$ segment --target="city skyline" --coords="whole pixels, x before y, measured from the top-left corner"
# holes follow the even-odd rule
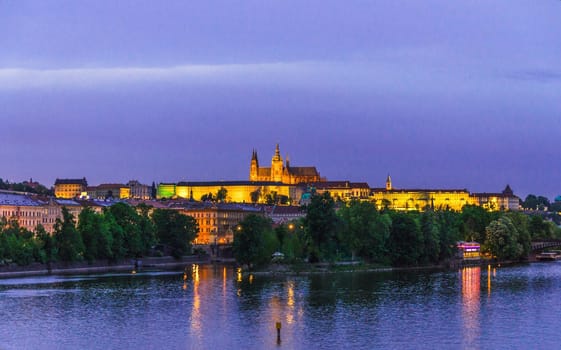
[[[386,0],[368,3],[327,1],[303,3],[287,1],[265,3],[250,1],[239,4],[218,1],[201,3],[167,2],[165,7],[147,2],[61,2],[56,9],[42,1],[0,3],[0,115],[4,132],[2,136],[0,178],[15,181],[33,179],[51,187],[56,178],[86,178],[90,184],[121,182],[136,179],[145,182],[247,180],[252,148],[257,150],[262,163],[268,165],[278,142],[283,158],[288,154],[293,165],[314,166],[329,180],[365,181],[372,187],[382,187],[389,172],[397,188],[465,188],[474,192],[499,192],[508,184],[523,199],[529,192],[552,199],[561,193],[558,143],[561,126],[561,48],[557,43],[561,33],[560,2],[495,1],[492,8],[484,2],[450,2],[439,0],[416,2]]]

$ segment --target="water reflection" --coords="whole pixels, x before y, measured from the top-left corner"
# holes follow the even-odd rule
[[[462,290],[462,308],[463,330],[463,340],[467,348],[478,348],[481,329],[480,328],[480,291],[481,267],[477,266],[478,267],[466,267],[461,270]]]
[[[0,349],[38,348],[43,349],[132,349],[268,349],[276,347],[276,321],[282,324],[282,349],[350,348],[355,349],[385,348],[390,349],[557,348],[561,309],[558,297],[561,293],[561,263],[502,268],[499,272],[492,267],[468,268],[457,271],[376,273],[352,273],[294,276],[272,276],[254,274],[252,281],[245,273],[238,283],[238,271],[230,267],[190,265],[184,270],[173,273],[149,275],[145,273],[64,278],[45,277],[0,281],[0,311],[8,321],[0,329]]]

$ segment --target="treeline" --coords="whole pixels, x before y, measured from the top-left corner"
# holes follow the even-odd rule
[[[8,190],[12,191],[32,193],[41,195],[52,196],[54,192],[43,185],[26,181],[18,183],[12,183],[6,180],[6,181],[0,178],[0,190]]]
[[[353,201],[336,210],[335,203],[328,193],[312,196],[311,202],[306,208],[307,214],[304,219],[274,228],[270,220],[255,216],[247,217],[240,225],[241,229],[234,234],[234,253],[238,262],[251,266],[270,262],[274,251],[282,252],[287,260],[316,262],[327,261],[360,260],[384,265],[407,266],[438,264],[455,256],[457,241],[476,241],[482,244],[482,249],[498,259],[525,259],[530,251],[530,244],[533,239],[561,239],[561,230],[554,224],[539,217],[517,212],[489,212],[478,206],[465,206],[461,212],[450,211],[399,212],[386,209],[378,211],[373,203]]]
[[[107,208],[101,213],[96,213],[90,208],[84,208],[76,219],[66,208],[62,208],[62,219],[57,219],[53,235],[47,233],[43,227],[39,225],[34,233],[19,226],[16,221],[8,222],[4,220],[0,222],[0,263],[6,264],[12,262],[22,265],[27,265],[33,262],[47,263],[58,261],[70,262],[77,261],[91,261],[99,259],[117,260],[125,258],[137,258],[154,252],[154,247],[158,246],[162,253],[168,253],[177,258],[191,252],[191,243],[198,235],[198,225],[193,218],[172,210],[155,209],[150,216],[151,208],[145,205],[140,205],[136,208],[123,203],[118,203]]]

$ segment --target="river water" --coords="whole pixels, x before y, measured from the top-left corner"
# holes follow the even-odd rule
[[[189,265],[184,272],[95,275],[85,276],[50,276],[0,280],[0,349],[342,349],[540,349],[561,347],[561,261],[509,267],[475,267],[452,271],[430,272],[426,271],[379,273],[363,272],[297,276],[243,276],[230,267]],[[277,343],[276,322],[281,322],[281,343]]]

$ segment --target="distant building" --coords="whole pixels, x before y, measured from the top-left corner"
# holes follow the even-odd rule
[[[53,233],[55,225],[57,219],[62,219],[62,208],[66,207],[70,214],[74,216],[76,223],[83,208],[88,207],[92,208],[95,212],[100,213],[103,207],[111,205],[111,203],[60,198],[53,198],[0,192],[0,219],[4,220],[8,223],[16,221],[20,227],[24,228],[30,231],[35,231],[38,225],[42,225],[47,233]]]
[[[304,208],[299,206],[276,206],[272,206],[264,207],[265,215],[271,219],[275,225],[279,225],[289,223],[289,222],[303,218],[306,216],[306,212]]]
[[[85,192],[88,185],[85,177],[81,179],[56,179],[55,184],[55,197],[60,198],[67,198],[67,199],[80,197],[84,191]]]
[[[519,210],[520,206],[520,201],[519,197],[515,196],[512,190],[508,184],[503,191],[499,193],[472,193],[473,197],[477,200],[478,204],[479,205],[487,209],[492,211],[503,210]]]
[[[308,184],[309,191],[321,194],[325,192],[329,192],[331,196],[336,200],[346,201],[354,199],[358,199],[367,200],[370,196],[371,190],[368,183],[362,182],[338,181],[327,181],[323,182],[313,183]]]
[[[278,143],[271,161],[271,167],[260,167],[256,150],[253,151],[250,166],[250,172],[249,181],[262,181],[279,182],[285,184],[295,184],[325,181],[314,166],[300,167],[291,166],[288,157],[286,157],[286,163],[283,164],[283,160],[280,154],[279,146]]]
[[[225,202],[244,203],[266,203],[268,196],[284,196],[288,201],[298,199],[304,193],[305,187],[298,185],[290,185],[277,182],[261,181],[212,181],[210,182],[180,182],[176,184],[168,183],[159,183],[157,191],[157,199],[169,198],[181,198],[196,201],[200,201],[205,196],[211,194],[214,198],[220,189],[226,190]]]
[[[372,188],[370,199],[375,202],[378,208],[382,208],[387,207],[391,209],[407,211],[416,210],[422,211],[427,209],[446,210],[453,210],[460,211],[466,205],[478,205],[492,211],[497,210],[519,210],[519,198],[513,194],[511,188],[507,185],[505,189],[502,193],[471,193],[466,189],[398,189],[394,188],[390,176],[388,175],[385,188]]]
[[[125,185],[129,187],[130,193],[130,194],[129,198],[134,199],[140,199],[147,200],[152,198],[152,187],[148,185],[141,184],[139,181],[135,180],[131,180]]]
[[[199,233],[194,242],[196,244],[229,243],[233,242],[233,235],[240,221],[244,220],[247,215],[252,214],[263,215],[260,208],[249,205],[226,203],[192,202],[186,202],[181,202],[170,205],[170,209],[174,209],[178,210],[183,214],[193,217],[196,220],[199,227]]]
[[[8,224],[13,221],[17,222],[19,226],[31,231],[33,231],[40,224],[44,224],[44,219],[47,213],[44,203],[30,196],[6,193],[0,193],[0,218],[4,218]]]
[[[88,198],[95,199],[126,199],[130,198],[130,188],[128,185],[120,184],[101,184],[97,186],[92,186],[87,188],[87,194]]]

